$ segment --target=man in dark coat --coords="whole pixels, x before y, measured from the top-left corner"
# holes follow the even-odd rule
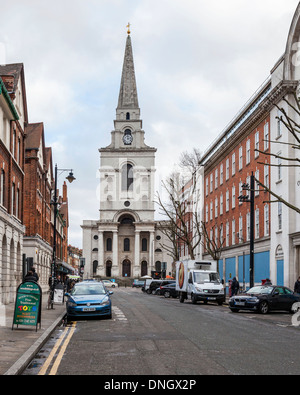
[[[240,285],[239,284],[238,279],[237,281],[236,277],[234,277],[232,283],[231,288],[232,292],[232,296],[234,296],[238,294]]]
[[[299,277],[295,284],[294,288],[294,292],[297,293],[299,293],[300,295],[300,277]]]
[[[30,271],[25,275],[24,280],[26,282],[32,281],[36,282],[36,277],[34,276],[32,271]]]

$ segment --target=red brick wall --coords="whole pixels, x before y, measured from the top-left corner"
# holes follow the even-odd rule
[[[250,203],[245,202],[239,205],[238,195],[240,195],[239,186],[239,182],[246,183],[252,172],[259,171],[259,181],[264,182],[265,168],[264,163],[269,163],[269,157],[261,153],[255,158],[255,135],[259,131],[259,149],[268,153],[269,149],[265,150],[264,144],[264,127],[267,122],[269,126],[269,137],[270,135],[270,118],[269,116],[239,142],[235,142],[233,137],[230,151],[228,150],[222,158],[207,170],[205,171],[204,186],[204,218],[209,236],[210,230],[216,227],[220,228],[223,223],[223,231],[224,247],[226,247],[226,223],[229,222],[229,247],[233,245],[232,234],[232,220],[235,219],[235,232],[236,236],[235,245],[239,243],[237,235],[239,231],[239,217],[242,216],[243,220],[243,234],[238,235],[246,242],[246,228],[247,224],[246,219],[247,214],[250,210]],[[258,196],[255,196],[255,210],[259,207],[259,238],[265,237],[264,207],[269,198],[268,194],[264,192],[259,192]],[[250,163],[246,164],[246,149],[248,140],[250,140]],[[243,165],[241,171],[239,168],[239,150],[241,146],[243,150]],[[232,189],[235,185],[235,208],[232,207]],[[226,191],[229,191],[229,212],[226,211]],[[232,157],[235,152],[235,175],[232,174]],[[220,197],[223,193],[223,214],[220,216]],[[220,174],[221,164],[223,164],[223,184],[220,186]],[[226,180],[226,162],[229,158],[229,178]],[[215,215],[215,199],[218,198],[218,216]],[[210,218],[210,207],[211,201],[213,204],[213,219]],[[218,186],[215,185],[215,173],[218,169]],[[210,187],[211,173],[213,177],[213,188],[211,193]],[[206,217],[207,205],[208,207],[208,221]],[[208,195],[206,188],[208,181]]]

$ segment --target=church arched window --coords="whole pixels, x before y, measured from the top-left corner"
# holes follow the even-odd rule
[[[126,120],[130,120],[130,114],[128,111],[126,114]]]
[[[129,238],[125,238],[124,241],[124,252],[129,252],[130,250],[130,240]]]
[[[122,167],[122,191],[133,191],[133,167],[131,164],[127,164]]]

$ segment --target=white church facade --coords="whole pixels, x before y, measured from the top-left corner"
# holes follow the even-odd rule
[[[124,278],[137,278],[147,275],[154,271],[164,271],[166,275],[172,275],[172,259],[163,247],[167,242],[163,229],[168,224],[163,221],[155,221],[154,191],[155,187],[155,162],[156,148],[146,145],[138,100],[131,37],[128,33],[126,45],[118,105],[114,125],[114,129],[111,133],[111,144],[107,147],[99,149],[100,155],[100,219],[83,221],[83,256],[85,260],[84,278],[98,277],[119,279]]]

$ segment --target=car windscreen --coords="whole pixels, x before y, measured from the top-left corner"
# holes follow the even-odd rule
[[[102,284],[86,284],[84,285],[79,285],[74,287],[71,293],[73,295],[71,296],[88,295],[105,295],[107,292],[103,286]]]
[[[245,293],[252,295],[258,294],[256,295],[263,294],[268,295],[272,293],[273,289],[272,287],[258,286],[250,289]]]
[[[202,273],[196,272],[194,272],[194,282],[198,284],[210,283],[214,283],[218,284],[221,283],[220,277],[218,273],[206,273],[200,272]]]

